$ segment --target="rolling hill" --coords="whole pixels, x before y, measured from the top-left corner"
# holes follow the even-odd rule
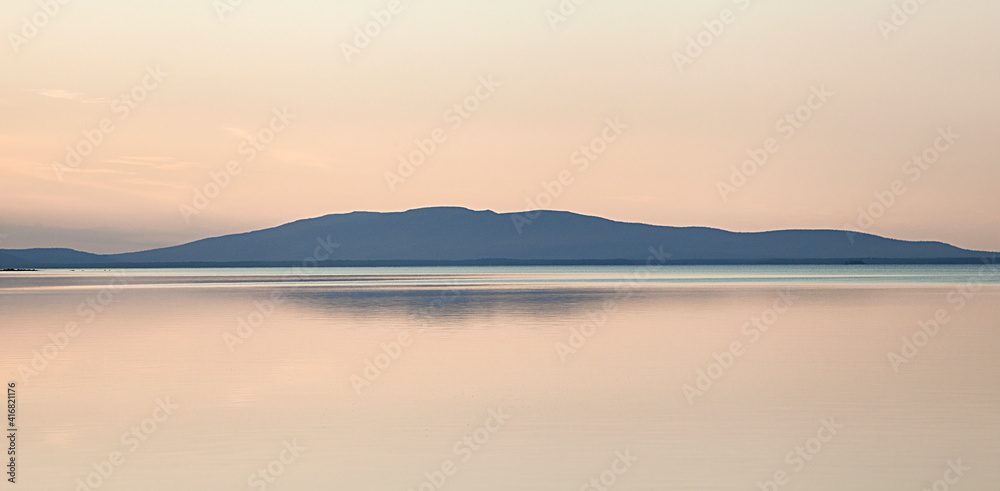
[[[704,227],[673,227],[621,222],[566,212],[548,211],[508,214],[441,206],[394,213],[355,212],[302,220],[268,229],[201,240],[178,246],[124,254],[98,255],[63,249],[0,250],[0,267],[250,266],[291,265],[315,261],[329,265],[527,264],[613,264],[644,263],[654,249],[669,256],[657,261],[676,264],[913,263],[977,262],[994,254],[961,249],[941,242],[912,242],[833,230],[790,230],[754,233],[738,233]]]

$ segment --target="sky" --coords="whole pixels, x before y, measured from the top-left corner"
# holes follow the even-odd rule
[[[1000,3],[992,0],[838,0],[501,0],[286,1],[238,0],[61,0],[9,0],[0,15],[0,184],[0,248],[67,247],[98,253],[128,252],[274,226],[299,219],[355,211],[397,211],[432,206],[459,206],[503,212],[557,209],[627,221],[745,231],[784,229],[849,229],[909,240],[938,240],[973,249],[1000,251],[1000,33]]]

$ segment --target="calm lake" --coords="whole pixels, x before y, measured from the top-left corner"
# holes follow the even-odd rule
[[[0,273],[0,382],[16,384],[17,489],[28,490],[559,490],[842,490],[1000,489],[1000,265],[971,266],[580,267],[135,270]]]

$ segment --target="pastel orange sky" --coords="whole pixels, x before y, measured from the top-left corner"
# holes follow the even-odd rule
[[[238,0],[109,1],[10,0],[0,14],[0,64],[0,248],[68,247],[95,252],[126,252],[277,225],[299,219],[358,210],[391,211],[442,205],[511,212],[540,207],[664,225],[715,227],[739,231],[797,228],[853,228],[896,238],[945,241],[966,248],[1000,251],[1000,30],[1000,3],[989,0],[930,1],[846,0],[581,1],[559,0],[282,1]],[[399,160],[410,157],[424,161],[411,172]],[[859,207],[882,214],[859,223]],[[200,202],[196,191],[213,193],[224,182],[215,199]],[[753,155],[766,164],[745,163]]]

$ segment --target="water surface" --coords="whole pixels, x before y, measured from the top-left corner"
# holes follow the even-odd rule
[[[911,490],[933,486],[956,460],[971,468],[952,489],[995,489],[1000,479],[1000,325],[1000,269],[984,266],[587,267],[414,268],[68,271],[0,274],[0,370],[18,386],[18,487],[31,490],[75,489],[109,468],[98,490],[355,489],[580,490],[592,479],[614,480],[613,489],[775,489],[769,482],[783,471],[789,483],[779,489],[840,490]],[[120,465],[101,464],[115,451],[123,453]],[[272,464],[264,479],[250,476]],[[620,454],[638,459],[622,465]]]

